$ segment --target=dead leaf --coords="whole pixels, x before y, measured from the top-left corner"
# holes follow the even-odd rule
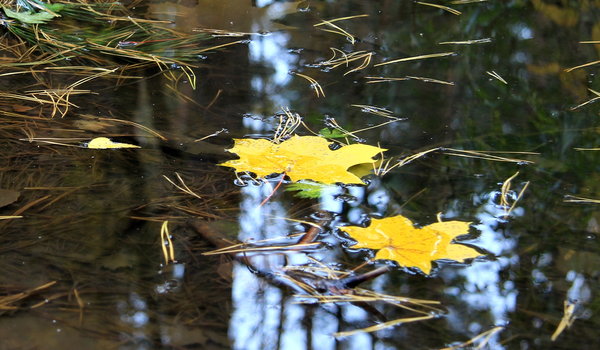
[[[12,190],[2,189],[0,189],[0,208],[11,204],[17,201],[20,195],[20,192]]]
[[[109,149],[130,148],[141,148],[140,146],[124,143],[113,142],[109,139],[105,137],[100,137],[92,139],[87,145],[87,148],[94,149]]]
[[[321,137],[313,136],[301,136],[295,135],[289,139],[278,144],[265,139],[234,139],[235,146],[227,151],[237,154],[240,158],[222,163],[221,166],[233,167],[239,172],[252,172],[261,177],[275,173],[284,173],[289,176],[292,181],[304,180],[308,179],[326,184],[330,184],[338,182],[352,184],[362,184],[361,178],[347,171],[349,167],[358,164],[376,162],[372,157],[386,150],[374,146],[358,144],[348,145],[332,151],[329,147],[330,142]]]
[[[450,243],[454,238],[468,233],[470,223],[459,221],[438,222],[421,228],[416,228],[408,218],[400,215],[382,219],[372,219],[370,224],[367,228],[349,226],[340,228],[358,242],[349,248],[366,248],[379,250],[376,254],[375,259],[393,260],[406,267],[417,267],[427,274],[431,272],[431,261],[442,259],[462,261],[469,258],[473,258],[482,255],[474,249],[463,245]]]

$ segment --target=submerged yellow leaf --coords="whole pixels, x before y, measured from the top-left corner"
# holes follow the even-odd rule
[[[347,171],[349,167],[359,164],[376,162],[372,157],[386,150],[374,146],[358,144],[348,145],[332,151],[329,147],[329,143],[325,138],[314,136],[302,136],[294,135],[289,139],[278,144],[264,139],[235,139],[235,146],[227,151],[237,154],[240,158],[222,163],[221,166],[233,167],[239,172],[247,171],[255,173],[259,178],[274,173],[284,173],[289,176],[292,181],[307,179],[327,184],[339,182],[344,183],[362,183],[361,179],[355,175]]]
[[[128,148],[140,148],[140,146],[124,143],[113,142],[109,139],[105,137],[98,137],[93,139],[87,144],[87,148],[94,149],[107,149]]]
[[[374,259],[393,260],[406,267],[417,267],[427,274],[431,273],[431,261],[442,259],[461,261],[470,258],[474,258],[481,255],[474,249],[463,245],[451,243],[454,238],[468,233],[470,223],[458,221],[438,222],[419,229],[407,218],[398,214],[398,216],[381,219],[372,219],[370,226],[365,228],[359,227],[342,227],[341,230],[347,233],[358,242],[350,248],[366,248],[378,250]]]

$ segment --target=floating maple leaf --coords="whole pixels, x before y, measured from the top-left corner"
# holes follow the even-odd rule
[[[234,139],[235,146],[227,151],[237,154],[240,158],[222,163],[221,166],[233,167],[239,172],[252,172],[261,177],[274,173],[286,173],[292,181],[307,179],[327,184],[339,182],[344,183],[362,183],[359,177],[347,171],[349,167],[359,164],[376,162],[372,157],[386,150],[374,146],[358,144],[348,145],[332,151],[329,147],[329,143],[325,138],[314,136],[300,136],[294,135],[289,139],[278,144],[264,139]]]
[[[140,148],[140,146],[124,143],[114,142],[109,139],[105,137],[98,137],[93,139],[87,144],[87,148],[94,149],[109,149],[130,148]]]
[[[367,228],[357,227],[342,227],[341,230],[347,233],[358,242],[350,248],[367,248],[380,250],[376,254],[375,259],[393,260],[406,267],[417,267],[427,274],[431,272],[431,260],[446,259],[461,261],[482,255],[475,250],[464,245],[450,243],[456,237],[468,233],[470,223],[458,221],[438,222],[419,229],[407,218],[400,215],[382,219],[372,219],[370,224]]]

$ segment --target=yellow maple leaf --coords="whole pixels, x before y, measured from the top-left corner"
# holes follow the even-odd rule
[[[255,173],[259,178],[274,173],[286,173],[292,181],[307,179],[327,184],[338,182],[352,184],[362,183],[361,179],[346,170],[352,166],[358,164],[376,162],[372,157],[386,150],[374,146],[358,144],[348,145],[332,151],[329,147],[329,143],[325,138],[314,136],[302,136],[294,135],[289,139],[278,144],[264,139],[234,139],[235,146],[227,151],[237,154],[240,158],[222,163],[220,165],[234,168],[239,172],[247,171]]]
[[[87,148],[94,149],[108,149],[129,148],[141,148],[140,146],[124,143],[113,142],[109,138],[103,137],[98,137],[93,139],[87,144]]]
[[[427,274],[431,273],[431,260],[446,259],[461,261],[482,255],[474,249],[463,245],[450,243],[456,237],[468,233],[470,223],[459,221],[438,222],[421,228],[416,228],[408,218],[400,215],[382,219],[372,219],[370,224],[367,228],[349,226],[340,228],[358,242],[349,248],[366,248],[378,250],[374,259],[393,260],[406,267],[417,267]]]

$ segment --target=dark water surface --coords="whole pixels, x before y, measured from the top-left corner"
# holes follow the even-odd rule
[[[136,15],[173,21],[179,31],[207,28],[249,33],[249,41],[200,57],[195,90],[185,81],[174,84],[155,69],[145,71],[146,78],[114,88],[114,82],[95,81],[84,86],[98,94],[72,98],[76,105],[65,117],[29,119],[17,128],[0,118],[0,188],[20,191],[18,201],[0,208],[0,215],[23,215],[20,219],[0,220],[0,296],[12,295],[54,281],[50,286],[0,310],[0,349],[438,349],[457,345],[499,325],[483,349],[599,349],[600,215],[598,204],[568,202],[569,196],[600,199],[600,152],[581,149],[598,147],[599,115],[598,102],[576,107],[599,92],[598,65],[566,70],[598,59],[600,46],[579,42],[600,40],[600,4],[596,1],[490,1],[454,4],[450,1],[434,1],[461,11],[460,15],[412,1],[196,1],[147,2]],[[404,215],[420,226],[436,222],[436,217],[473,222],[469,243],[488,253],[468,264],[438,262],[431,276],[399,267],[360,286],[380,293],[440,301],[443,309],[435,318],[378,331],[336,338],[331,335],[413,315],[408,311],[379,302],[366,309],[352,304],[299,304],[295,289],[281,285],[222,255],[204,256],[215,244],[189,224],[192,219],[208,222],[213,233],[231,242],[275,238],[302,230],[293,220],[308,220],[326,212],[338,223],[362,223],[369,217]],[[332,118],[346,130],[360,130],[389,120],[355,105],[382,107],[403,120],[356,134],[366,143],[387,148],[389,156],[405,156],[438,147],[494,152],[501,151],[536,152],[532,154],[498,154],[533,162],[496,162],[435,152],[371,181],[368,187],[338,188],[316,200],[300,199],[280,190],[262,206],[278,179],[261,184],[236,180],[233,169],[214,166],[233,157],[223,151],[233,144],[232,138],[272,136],[283,107],[299,114],[313,131],[332,126]],[[265,272],[304,266],[350,270],[370,258],[367,252],[345,250],[339,232],[325,230],[317,239],[329,245],[318,250],[253,256],[253,265]],[[106,136],[143,146],[134,150],[95,150],[19,140],[29,136],[61,138]],[[317,65],[333,56],[331,49],[373,52],[368,68],[348,73],[363,60],[331,69]],[[161,243],[161,224],[168,219],[176,262],[165,263]],[[509,216],[499,202],[502,183],[516,173],[509,194],[513,200],[525,189]],[[363,14],[368,16],[333,22],[356,38],[355,44],[342,35],[321,30],[320,21]],[[31,81],[21,76],[4,76],[0,81],[2,91],[27,91]],[[554,340],[550,339],[563,317],[565,302],[573,307],[575,322]],[[117,118],[144,125],[167,137],[166,142],[130,124],[98,120],[93,117]],[[393,59],[448,52],[452,55],[374,66]],[[200,198],[178,191],[163,175],[178,183],[176,172]],[[314,77],[326,96],[318,97],[308,81],[294,73]],[[370,77],[412,78],[376,83]],[[364,272],[383,265],[377,262],[359,270]],[[199,142],[192,141],[219,131],[218,135]],[[298,134],[311,134],[301,126]],[[442,43],[482,40],[474,43]]]

